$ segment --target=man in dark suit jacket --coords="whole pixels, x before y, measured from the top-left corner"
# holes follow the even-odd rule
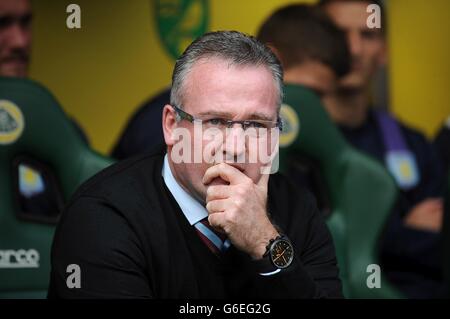
[[[322,100],[329,114],[349,143],[357,149],[370,155],[385,165],[398,185],[400,191],[397,209],[393,211],[383,239],[381,260],[383,269],[388,279],[409,298],[441,298],[443,289],[441,231],[443,215],[443,173],[440,160],[434,148],[421,133],[407,126],[388,113],[377,111],[371,108],[370,87],[378,69],[387,62],[387,45],[385,39],[386,26],[382,1],[372,0],[320,0],[320,6],[345,33],[350,51],[352,67],[349,73],[341,79],[337,89],[333,94],[326,95]],[[370,28],[367,23],[369,15],[368,6],[376,4],[381,11],[381,28]]]
[[[282,99],[282,67],[270,50],[254,38],[235,31],[221,31],[206,34],[192,43],[176,63],[172,80],[171,102],[164,107],[162,120],[166,150],[129,159],[102,171],[81,187],[67,207],[56,230],[52,251],[52,267],[49,297],[76,298],[212,298],[238,297],[291,298],[342,297],[341,287],[332,239],[324,221],[311,196],[290,184],[285,178],[276,174],[270,175],[273,156],[277,151],[278,133],[282,126],[278,115]]]
[[[28,77],[31,53],[32,37],[32,18],[33,16],[31,2],[28,0],[0,0],[0,77],[16,77],[23,78]],[[26,160],[22,160],[13,168],[16,170],[18,186],[13,192],[18,193],[18,208],[20,213],[24,216],[46,222],[54,222],[60,213],[62,199],[60,198],[58,184],[49,176],[52,176],[52,170],[38,159],[33,157]],[[88,143],[88,139],[79,125],[72,119],[70,119],[83,141]]]
[[[127,123],[110,155],[116,159],[121,160],[137,155],[149,152],[164,144],[164,140],[161,122],[163,109],[166,104],[170,103],[170,88],[166,88],[155,96],[151,98],[138,108]]]
[[[440,130],[434,140],[434,145],[437,150],[440,157],[444,166],[444,174],[448,174],[450,167],[450,116],[449,116]]]

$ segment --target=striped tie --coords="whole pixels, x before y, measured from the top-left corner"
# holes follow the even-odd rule
[[[220,233],[212,229],[209,223],[207,218],[204,219],[196,223],[195,226],[197,232],[202,240],[212,252],[218,255],[230,247],[230,243],[225,234]]]

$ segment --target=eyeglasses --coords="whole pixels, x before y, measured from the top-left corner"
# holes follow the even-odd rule
[[[236,124],[240,124],[243,130],[251,135],[256,135],[258,138],[270,132],[271,129],[277,128],[281,131],[283,127],[282,119],[278,117],[277,121],[259,120],[247,120],[235,121],[217,117],[205,118],[198,118],[184,111],[180,108],[175,105],[172,105],[178,116],[178,120],[184,119],[192,123],[197,122],[201,124],[204,129],[218,129],[224,131],[228,128],[232,128]]]

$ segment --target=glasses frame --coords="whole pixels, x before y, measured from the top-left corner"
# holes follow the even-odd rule
[[[203,124],[204,120],[197,118],[181,109],[180,107],[171,104],[175,111],[179,117],[179,119],[183,119],[188,121],[192,123],[195,121],[199,121]],[[231,128],[236,124],[240,124],[244,131],[249,127],[251,122],[256,122],[258,121],[246,120],[230,120],[222,119],[225,121],[226,125],[227,128]],[[270,123],[275,123],[274,127],[278,127],[278,128],[281,132],[283,129],[283,123],[282,119],[278,115],[277,121],[270,121],[262,120],[262,121]]]

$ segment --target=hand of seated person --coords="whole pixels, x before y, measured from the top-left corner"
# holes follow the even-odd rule
[[[429,198],[415,205],[405,217],[404,222],[407,226],[420,230],[434,232],[438,233],[441,230],[443,217],[443,203],[442,199],[438,198]]]

